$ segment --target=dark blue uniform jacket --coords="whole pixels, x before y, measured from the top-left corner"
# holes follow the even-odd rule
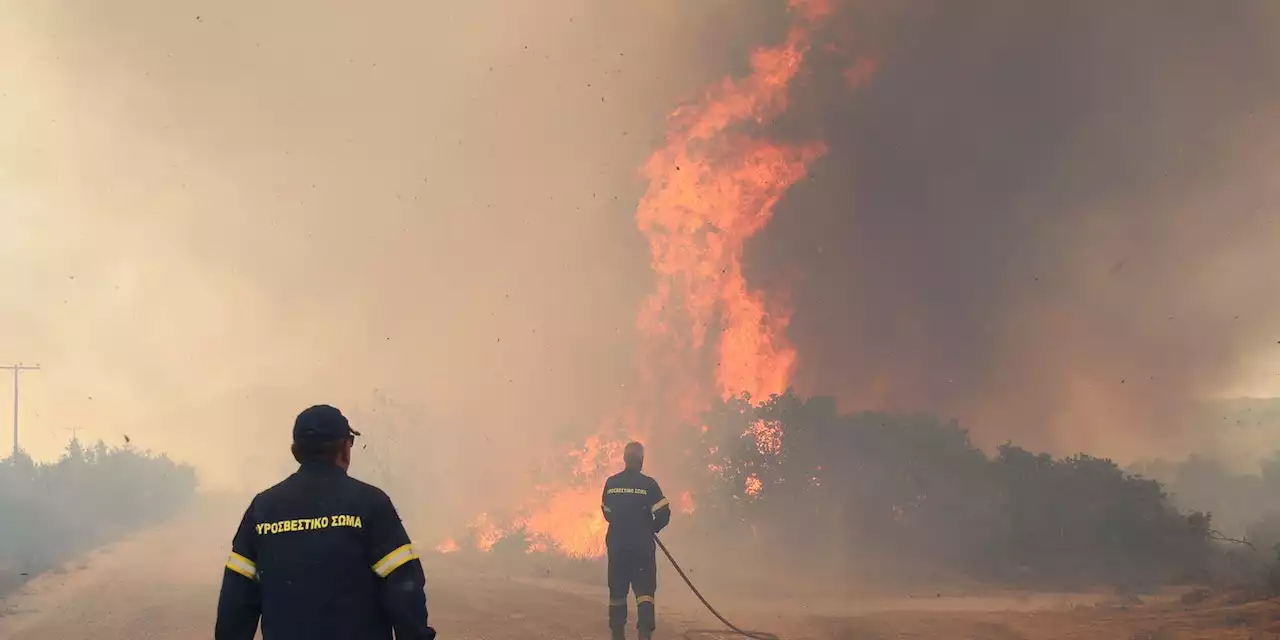
[[[382,490],[348,476],[344,470],[330,463],[305,463],[293,475],[253,498],[232,541],[232,552],[225,569],[217,613],[215,640],[252,640],[260,620],[263,640],[390,640],[393,636],[398,640],[432,640],[436,634],[428,624],[424,571],[391,500]]]

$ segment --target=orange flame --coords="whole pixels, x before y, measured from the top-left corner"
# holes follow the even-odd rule
[[[535,544],[544,539],[564,554],[574,557],[597,557],[604,554],[604,535],[608,527],[601,510],[601,488],[593,482],[593,486],[584,486],[558,491],[551,496],[548,502],[522,519],[522,525]]]
[[[809,49],[815,22],[829,12],[828,0],[790,0],[798,19],[781,45],[759,49],[751,55],[751,74],[740,80],[726,79],[708,91],[701,101],[674,111],[665,145],[651,156],[641,171],[650,183],[635,212],[638,226],[650,242],[652,268],[657,275],[656,291],[644,303],[636,323],[653,356],[648,374],[656,392],[685,419],[695,416],[711,399],[697,371],[710,327],[717,326],[715,386],[724,398],[746,393],[758,398],[786,391],[798,355],[785,336],[791,311],[765,300],[761,292],[748,289],[741,267],[745,242],[767,224],[780,197],[806,174],[811,163],[826,151],[823,144],[787,145],[754,138],[743,128],[766,123],[786,111],[788,86],[796,76]],[[570,485],[544,489],[506,531],[524,530],[532,549],[549,546],[572,557],[597,557],[603,554],[606,524],[600,509],[600,490],[606,475],[620,468],[622,441],[596,434],[570,455],[575,461]],[[473,526],[478,547],[491,548],[503,531]],[[763,430],[761,451],[772,450],[781,434]],[[682,493],[679,507],[688,514],[696,508],[690,491]],[[748,495],[759,493],[760,480],[748,478]]]
[[[782,195],[807,173],[809,165],[826,150],[821,143],[795,146],[754,139],[738,127],[770,121],[787,108],[787,86],[799,71],[810,42],[813,20],[827,13],[826,2],[793,1],[791,6],[801,14],[801,21],[791,29],[784,44],[756,51],[751,58],[752,73],[740,82],[728,79],[711,89],[701,103],[676,110],[666,145],[647,160],[643,172],[651,183],[637,210],[637,223],[650,241],[653,269],[659,276],[658,286],[645,305],[637,324],[642,333],[678,354],[700,353],[713,322],[719,320],[717,387],[725,398],[745,393],[758,398],[785,391],[796,362],[796,352],[784,336],[791,311],[768,304],[760,292],[748,289],[741,266],[744,243],[766,225]],[[688,330],[680,333],[664,321],[676,315]]]
[[[443,554],[447,554],[456,552],[460,550],[460,548],[456,541],[451,538],[447,538],[435,547],[435,552]]]
[[[471,530],[475,540],[476,548],[482,551],[489,551],[500,540],[506,535],[505,531],[491,520],[487,513],[481,513],[473,522],[471,526]]]
[[[588,438],[581,448],[567,452],[566,456],[574,461],[571,471],[575,481],[571,487],[544,487],[540,489],[550,496],[527,508],[517,522],[518,527],[523,528],[532,548],[553,548],[570,557],[597,557],[604,554],[604,534],[608,527],[601,510],[601,488],[605,477],[622,466],[624,441],[597,434]]]
[[[747,433],[752,434],[756,441],[757,449],[761,455],[776,456],[782,452],[782,427],[778,421],[771,421],[759,420],[753,424]]]

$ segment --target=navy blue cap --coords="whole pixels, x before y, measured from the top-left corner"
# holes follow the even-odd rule
[[[293,430],[293,442],[303,442],[316,443],[331,442],[361,435],[358,431],[351,428],[347,419],[337,408],[327,405],[317,405],[308,408],[301,412],[296,418]]]

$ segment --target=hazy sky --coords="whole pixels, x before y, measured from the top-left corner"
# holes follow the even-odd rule
[[[181,2],[134,0],[101,3],[0,1],[0,360],[42,363],[23,392],[24,443],[39,457],[54,456],[73,426],[113,443],[123,438],[195,462],[212,483],[259,485],[285,467],[289,422],[305,404],[328,401],[373,420],[379,394],[422,411],[397,443],[431,461],[463,457],[472,476],[505,468],[616,413],[635,377],[635,314],[651,283],[646,243],[634,226],[640,166],[661,137],[668,112],[726,74],[741,73],[750,48],[777,40],[785,27],[781,2],[589,1],[425,3]],[[1280,393],[1274,180],[1277,151],[1277,12],[1264,2],[1034,5],[992,0],[982,12],[934,1],[890,10],[881,2],[845,5],[826,38],[838,49],[861,48],[881,61],[875,80],[855,94],[819,58],[797,87],[791,114],[768,135],[824,140],[830,152],[783,202],[773,223],[748,248],[748,279],[794,304],[800,389],[837,395],[849,406],[931,407],[970,419],[986,440],[1021,439],[1038,446],[1134,452],[1159,435],[1165,409],[1195,395]]]
[[[636,173],[671,108],[725,71],[687,64],[726,2],[676,12],[677,1],[611,8],[592,2],[423,4],[390,2],[351,7],[335,4],[178,3],[133,0],[111,5],[4,3],[0,23],[0,140],[1,245],[0,354],[46,367],[26,384],[24,441],[37,456],[53,455],[74,425],[114,443],[126,432],[137,442],[199,462],[213,476],[249,449],[284,453],[290,417],[307,402],[370,403],[375,388],[398,400],[423,404],[452,429],[494,430],[511,451],[586,427],[618,403],[616,392],[630,379],[634,313],[648,285],[646,248],[630,217],[642,185]]]

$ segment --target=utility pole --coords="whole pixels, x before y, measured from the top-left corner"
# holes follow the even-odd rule
[[[41,369],[39,365],[26,365],[19,363],[14,365],[6,365],[0,366],[0,369],[4,369],[11,370],[13,374],[13,387],[14,391],[13,406],[13,454],[12,461],[16,463],[19,450],[19,433],[18,429],[19,419],[19,379],[21,371],[33,371]]]

